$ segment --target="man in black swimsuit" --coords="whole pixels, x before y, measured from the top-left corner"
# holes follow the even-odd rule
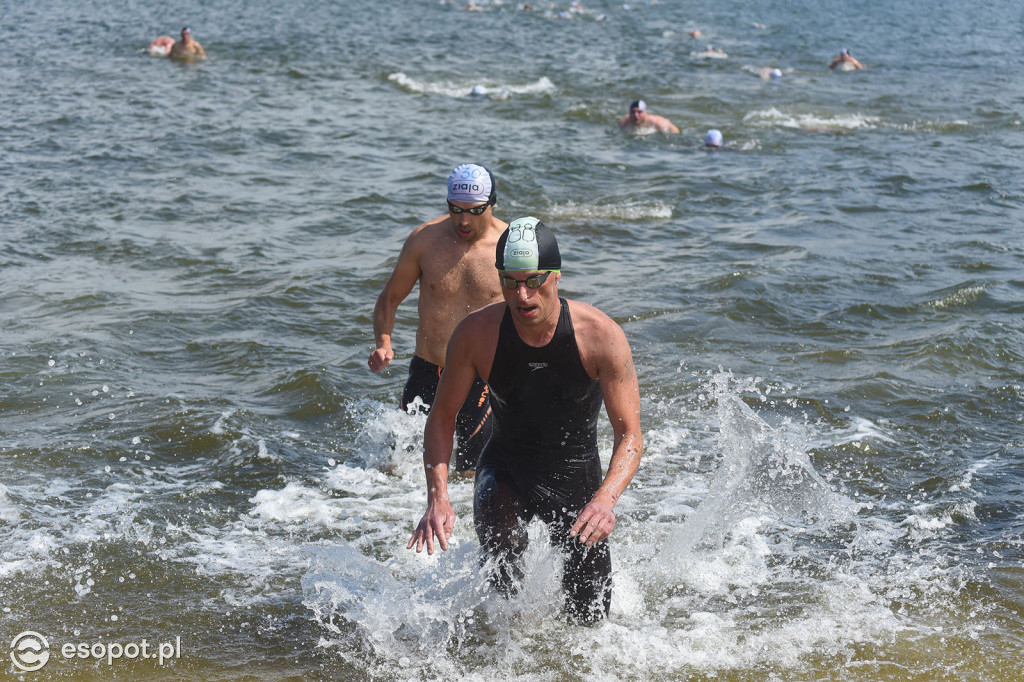
[[[448,343],[447,361],[426,426],[424,458],[429,506],[407,547],[433,554],[435,538],[445,551],[456,521],[447,493],[448,461],[458,410],[477,375],[488,381],[493,418],[492,435],[480,457],[475,484],[474,519],[479,542],[492,566],[491,582],[506,595],[516,592],[520,559],[527,546],[526,522],[537,516],[548,525],[552,539],[566,554],[563,582],[568,616],[577,622],[593,622],[608,614],[611,592],[611,563],[607,539],[615,524],[614,506],[637,470],[642,452],[638,384],[629,345],[620,326],[594,307],[558,297],[561,261],[553,233],[534,217],[514,220],[498,241],[495,259],[504,300],[465,316]],[[597,418],[603,401],[615,438],[608,472],[602,480],[597,441]]]

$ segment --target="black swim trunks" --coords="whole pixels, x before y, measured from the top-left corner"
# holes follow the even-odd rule
[[[535,516],[547,524],[553,542],[566,553],[563,581],[567,611],[573,619],[590,623],[608,613],[611,594],[611,561],[607,540],[588,548],[568,535],[575,518],[600,487],[602,475],[597,443],[597,419],[603,401],[599,380],[590,378],[582,364],[566,300],[560,298],[561,310],[555,334],[547,345],[538,349],[525,344],[516,332],[510,311],[506,309],[489,379],[493,417],[492,436],[481,455],[475,483],[474,516],[478,538],[494,568],[492,583],[506,593],[514,591],[518,573],[518,560],[526,546],[525,524]]]
[[[481,452],[491,433],[491,410],[488,399],[489,389],[487,385],[480,377],[476,377],[469,394],[458,414],[456,421],[456,437],[455,470],[459,472],[470,471],[476,467]],[[442,368],[414,354],[410,364],[409,374],[401,400],[402,409],[408,411],[415,398],[419,397],[423,404],[420,411],[427,412],[434,400]]]

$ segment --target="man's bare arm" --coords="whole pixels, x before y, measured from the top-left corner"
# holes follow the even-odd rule
[[[439,381],[437,392],[426,422],[424,437],[424,465],[427,487],[427,509],[406,548],[421,552],[425,544],[429,555],[433,554],[435,537],[441,549],[447,551],[448,541],[453,533],[456,518],[449,499],[447,481],[457,415],[469,392],[477,373],[472,357],[472,349],[478,342],[468,325],[459,324],[449,341],[445,367]]]
[[[600,332],[592,337],[605,406],[614,434],[613,452],[605,479],[593,498],[581,511],[570,532],[589,547],[607,538],[616,524],[614,507],[636,473],[642,456],[643,444],[639,413],[640,409],[639,387],[629,345],[624,333],[614,321],[599,313],[604,319],[599,326]]]
[[[398,306],[410,294],[421,274],[419,247],[421,226],[408,237],[400,253],[398,260],[392,273],[376,301],[373,316],[373,328],[376,347],[369,357],[368,364],[371,370],[376,373],[388,366],[394,357],[391,341]]]

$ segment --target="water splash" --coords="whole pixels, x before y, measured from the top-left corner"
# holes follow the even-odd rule
[[[827,524],[849,522],[854,518],[855,506],[846,498],[832,490],[830,486],[815,470],[805,450],[784,431],[772,427],[747,406],[733,386],[732,373],[722,372],[713,377],[711,389],[716,401],[720,427],[719,446],[722,453],[722,463],[710,484],[707,496],[668,542],[666,555],[676,556],[691,553],[700,546],[709,544],[721,550],[726,533],[763,516],[797,525],[818,522]]]

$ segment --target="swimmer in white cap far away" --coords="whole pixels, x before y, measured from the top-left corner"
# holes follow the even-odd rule
[[[200,43],[192,38],[190,28],[186,27],[182,29],[180,40],[174,43],[169,52],[169,57],[173,59],[192,60],[205,59],[206,55]]]
[[[461,164],[450,173],[447,188],[447,213],[417,226],[406,239],[392,273],[376,301],[373,316],[375,347],[368,360],[368,367],[376,374],[393,361],[392,337],[398,305],[419,285],[418,314],[415,348],[400,406],[404,410],[417,410],[416,397],[423,412],[427,411],[433,402],[451,333],[462,319],[473,311],[502,299],[501,289],[494,273],[493,258],[498,239],[508,225],[493,215],[496,193],[494,177],[486,167],[475,164]],[[460,412],[457,427],[458,436],[455,469],[461,473],[475,470],[478,454],[490,435],[490,411],[486,385],[480,380]]]
[[[161,36],[152,41],[148,48],[148,53],[152,56],[156,56],[163,57],[168,55],[171,47],[174,45],[174,39],[169,36]]]
[[[619,122],[620,129],[625,132],[654,130],[664,133],[680,133],[679,128],[666,118],[658,115],[648,113],[646,103],[642,100],[637,100],[631,103],[629,113],[622,117]]]
[[[855,70],[864,68],[862,64],[851,55],[847,49],[843,49],[838,56],[833,59],[829,66],[830,69],[837,69],[843,71]]]
[[[706,134],[704,141],[705,147],[712,148],[721,148],[723,145],[723,137],[721,132],[717,129],[710,129]]]

